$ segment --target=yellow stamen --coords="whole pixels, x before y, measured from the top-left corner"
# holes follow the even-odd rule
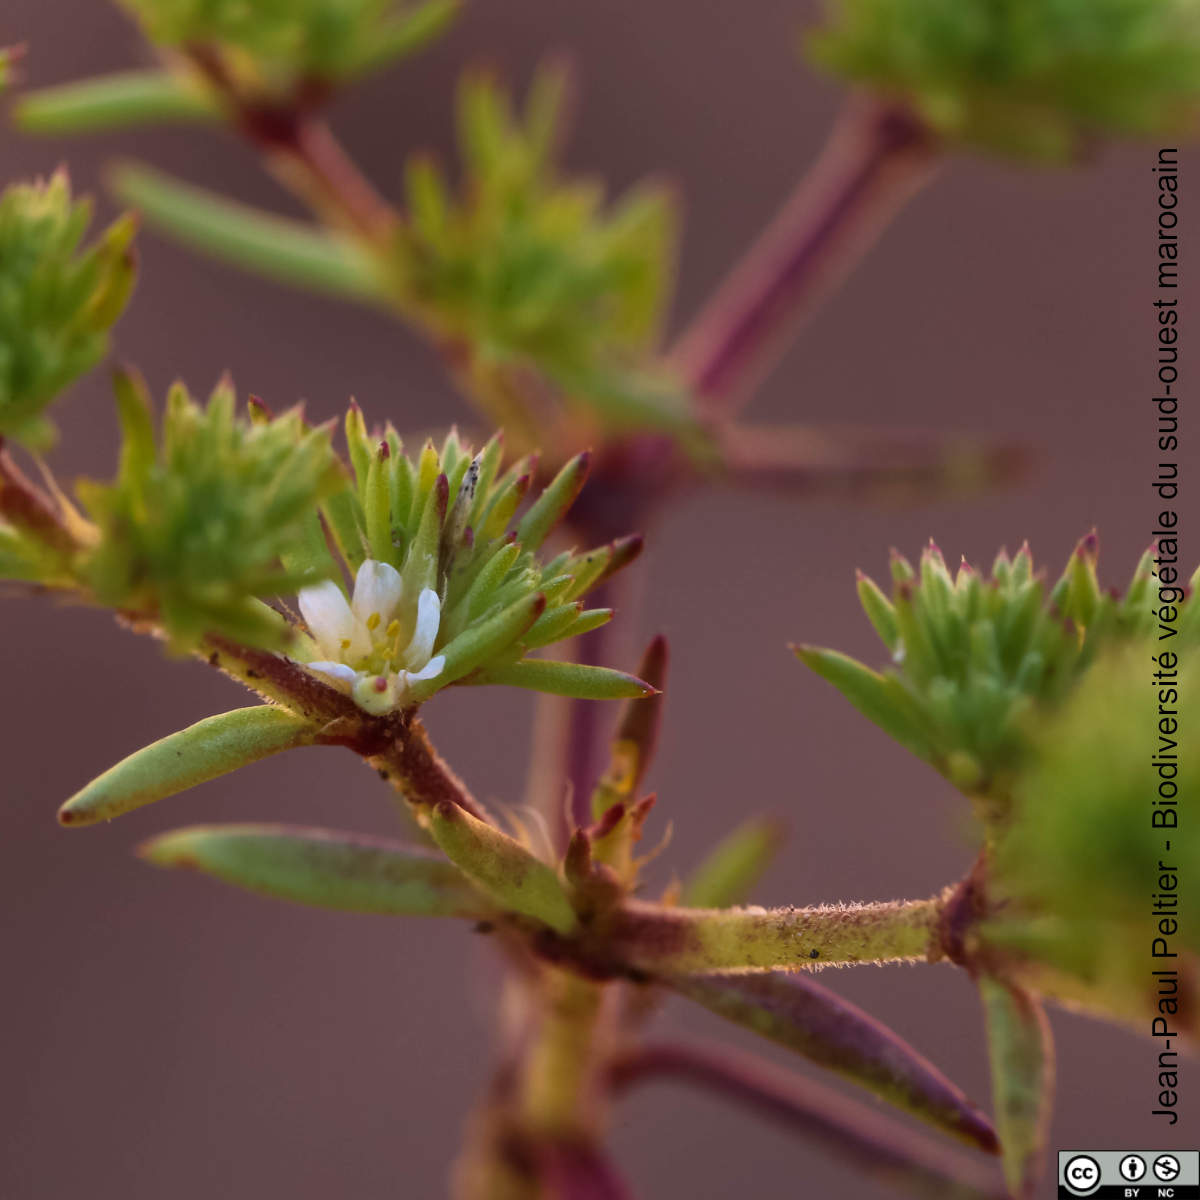
[[[373,633],[381,623],[381,614],[378,612],[371,613],[366,622],[367,630]]]
[[[390,657],[394,658],[398,655],[401,648],[400,643],[402,632],[401,622],[397,619],[393,619],[389,624],[386,630],[386,638],[391,647],[390,652]]]

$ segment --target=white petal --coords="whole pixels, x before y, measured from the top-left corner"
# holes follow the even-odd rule
[[[440,674],[445,664],[445,655],[438,655],[430,660],[424,668],[415,672],[404,672],[409,682],[428,680],[434,678]]]
[[[354,617],[347,599],[336,583],[326,580],[319,584],[303,588],[298,592],[298,605],[313,637],[323,653],[333,658],[340,658],[344,656],[343,642],[354,640]]]
[[[306,669],[331,677],[333,682],[353,685],[358,674],[354,669],[340,662],[316,661],[305,664]]]
[[[424,588],[419,596],[417,616],[414,632],[403,657],[404,664],[410,669],[419,669],[424,667],[428,662],[432,653],[440,625],[440,601],[436,592],[429,588]]]
[[[365,558],[356,575],[352,604],[353,614],[364,625],[374,612],[379,614],[382,627],[386,628],[399,604],[403,589],[402,577],[396,569],[387,563]]]

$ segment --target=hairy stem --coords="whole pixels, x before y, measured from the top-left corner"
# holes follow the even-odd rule
[[[364,755],[368,764],[377,770],[415,809],[430,809],[443,802],[448,802],[483,821],[492,821],[486,810],[471,794],[466,786],[435,749],[422,722],[415,714],[402,712],[391,724],[397,728],[381,750],[374,754]]]
[[[780,355],[797,327],[844,278],[899,209],[932,174],[936,145],[928,129],[907,109],[870,98],[856,97],[835,127],[828,144],[779,214],[736,266],[677,343],[672,356],[700,402],[713,415],[727,414],[738,408]]]
[[[351,698],[319,680],[297,663],[270,651],[248,646],[218,634],[209,634],[202,640],[197,652],[208,664],[241,683],[265,699],[281,704],[333,732],[356,730],[365,716]],[[125,614],[125,622],[135,631],[163,635],[155,620],[134,614]]]
[[[631,970],[663,975],[700,971],[741,970],[813,969],[827,966],[931,959],[941,957],[939,927],[944,897],[930,899],[845,906],[774,909],[751,908],[719,910],[672,908],[632,900],[613,912],[595,932],[604,953]]]

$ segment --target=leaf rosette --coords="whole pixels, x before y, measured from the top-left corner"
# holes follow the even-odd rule
[[[1013,778],[1020,772],[1028,749],[1034,716],[1051,711],[1069,695],[1102,651],[1148,637],[1157,618],[1152,598],[1153,550],[1143,556],[1125,593],[1103,591],[1097,576],[1097,541],[1093,534],[1079,543],[1060,578],[1049,588],[1026,546],[1013,558],[1001,552],[988,578],[965,562],[954,576],[932,542],[915,568],[899,554],[892,557],[892,597],[862,574],[857,589],[864,609],[891,656],[891,665],[880,673],[835,651],[799,646],[799,657],[846,696],[857,709],[971,796],[985,799],[984,818],[1004,820]],[[1196,605],[1184,604],[1181,634],[1191,639],[1197,633]]]

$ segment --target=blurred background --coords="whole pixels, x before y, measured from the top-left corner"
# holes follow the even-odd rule
[[[380,783],[338,749],[312,749],[266,762],[105,827],[66,833],[55,826],[55,807],[94,774],[148,741],[245,700],[238,688],[197,664],[172,662],[101,614],[5,597],[0,649],[4,797],[0,845],[0,1197],[33,1200],[83,1193],[105,1200],[271,1196],[440,1197],[471,1100],[487,1078],[497,969],[485,942],[459,927],[296,909],[144,866],[129,849],[156,830],[197,821],[272,819],[389,833],[395,821]],[[645,603],[632,639],[668,633],[674,658],[651,841],[671,819],[676,831],[655,878],[689,870],[719,837],[751,811],[784,816],[792,834],[760,893],[763,904],[927,896],[963,873],[973,854],[963,801],[792,659],[785,643],[802,639],[878,660],[880,650],[854,599],[854,568],[885,577],[889,546],[914,555],[932,534],[951,562],[1031,541],[1036,557],[1056,572],[1082,533],[1100,528],[1104,581],[1123,585],[1151,533],[1154,230],[1151,147],[1124,147],[1071,174],[956,157],[811,325],[749,410],[758,419],[950,429],[1025,438],[1043,453],[1037,476],[1018,490],[969,501],[897,508],[710,492],[692,497],[657,528],[640,565]],[[384,192],[398,194],[404,153],[429,146],[451,162],[452,86],[463,65],[489,61],[520,88],[542,55],[565,50],[579,68],[577,114],[566,161],[621,188],[648,173],[666,173],[683,191],[686,225],[675,326],[685,320],[775,209],[822,142],[843,92],[799,63],[799,32],[816,8],[799,0],[762,0],[736,10],[715,0],[608,0],[603,5],[510,0],[474,6],[432,51],[353,90],[334,108],[334,126]],[[469,416],[430,351],[384,315],[288,291],[197,258],[146,232],[139,290],[117,333],[117,354],[145,371],[157,397],[176,376],[203,390],[225,369],[278,410],[301,397],[323,419],[357,395],[369,414],[417,430]],[[890,1196],[804,1143],[712,1097],[654,1083],[616,1113],[615,1154],[641,1197]],[[1060,1090],[1052,1148],[1158,1145],[1169,1140],[1149,1115],[1156,1089],[1150,1044],[1130,1034],[1056,1012]],[[103,193],[104,164],[130,154],[261,205],[296,211],[232,135],[200,128],[36,142],[0,128],[4,182],[69,164],[77,190]],[[980,1013],[967,979],[940,968],[831,971],[822,979],[891,1024],[979,1100],[989,1102]],[[116,9],[92,0],[6,0],[0,44],[27,40],[32,87],[139,64],[140,38]],[[481,797],[520,801],[532,704],[523,693],[470,689],[440,697],[427,716],[434,740]],[[101,370],[75,386],[60,409],[65,436],[51,461],[63,478],[110,471],[116,442],[107,378]],[[662,1026],[746,1043],[714,1017],[671,1004]],[[1185,530],[1200,507],[1182,499]]]

